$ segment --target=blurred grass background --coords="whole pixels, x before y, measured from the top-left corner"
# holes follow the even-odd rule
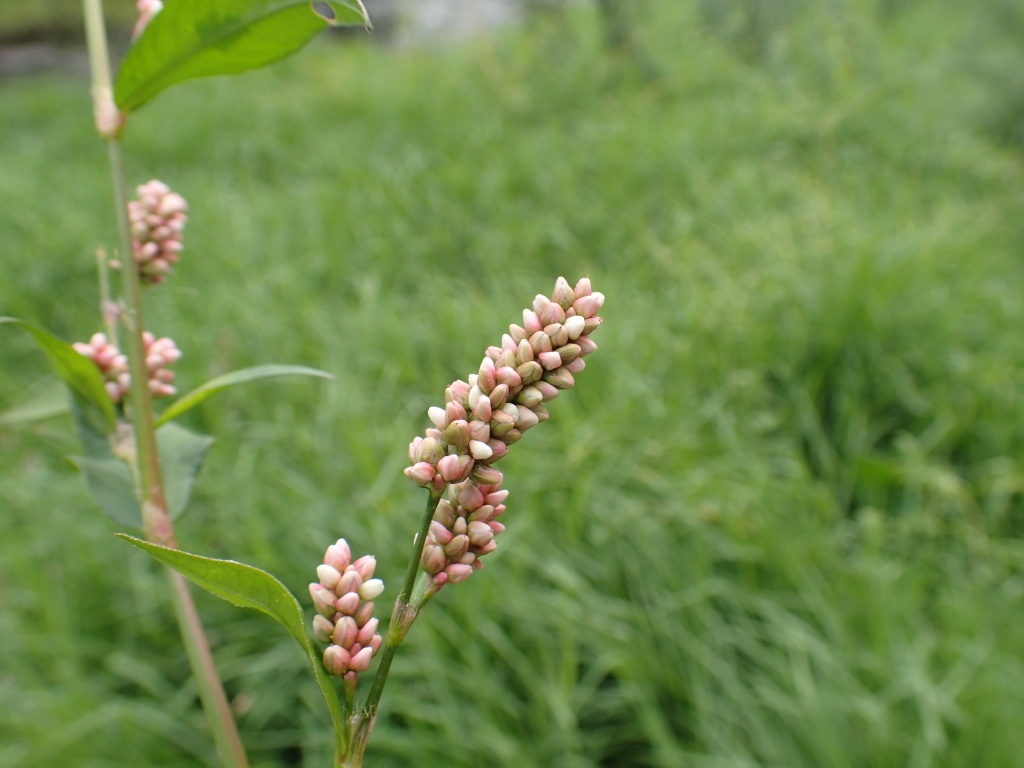
[[[186,425],[218,436],[179,539],[194,552],[242,560],[273,571],[301,596],[326,543],[345,535],[358,553],[374,552],[393,599],[422,497],[401,474],[407,446],[449,380],[465,376],[534,294],[587,273],[608,298],[595,354],[575,390],[553,403],[551,422],[527,436],[503,465],[511,495],[501,546],[481,574],[436,598],[395,663],[367,766],[657,766],[663,768],[1017,766],[1024,707],[1024,215],[1024,13],[1010,0],[960,4],[945,0],[642,2],[611,37],[596,4],[536,7],[525,27],[454,45],[384,49],[361,37],[320,44],[267,72],[179,86],[134,117],[126,138],[133,184],[160,177],[191,201],[185,257],[170,284],[151,293],[148,325],[186,351],[176,370],[183,390],[236,367],[271,362],[310,364],[334,373],[337,384],[297,380],[236,390],[189,414]],[[216,765],[158,572],[118,540],[63,456],[78,450],[64,420],[0,429],[0,766]],[[104,149],[93,136],[85,75],[66,72],[0,81],[0,310],[82,340],[97,328],[93,251],[114,241]],[[255,767],[329,765],[330,727],[301,653],[270,620],[197,595]],[[42,357],[13,330],[1,331],[0,409],[16,405],[50,383]]]

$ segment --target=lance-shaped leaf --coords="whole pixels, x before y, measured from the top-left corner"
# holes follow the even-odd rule
[[[344,733],[344,718],[334,685],[322,666],[320,652],[307,633],[302,609],[294,596],[283,584],[270,574],[254,567],[234,561],[208,558],[154,544],[125,534],[116,534],[121,538],[146,552],[160,562],[176,570],[191,581],[215,595],[237,606],[259,610],[281,623],[306,651],[331,714],[336,733]]]
[[[94,363],[76,351],[71,345],[46,331],[16,318],[2,317],[0,322],[16,325],[29,333],[46,356],[53,370],[69,388],[76,403],[91,426],[105,434],[109,434],[115,430],[116,418],[113,403],[104,386],[102,375]]]
[[[362,0],[332,0],[314,3],[302,0],[170,0],[150,22],[125,57],[115,83],[114,96],[118,107],[125,112],[133,112],[166,88],[186,80],[216,75],[234,74],[266,65],[300,50],[325,26],[370,25]]]
[[[214,378],[175,401],[162,413],[156,423],[159,426],[177,417],[213,395],[230,387],[260,379],[293,375],[311,376],[333,380],[332,375],[320,370],[301,366],[285,365],[263,365],[239,370]]]

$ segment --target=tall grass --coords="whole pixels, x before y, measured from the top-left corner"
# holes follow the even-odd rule
[[[274,571],[301,593],[326,542],[344,534],[357,550],[377,553],[381,577],[395,590],[420,497],[401,475],[406,446],[447,382],[466,373],[528,299],[559,275],[588,275],[608,296],[599,352],[551,417],[507,458],[508,530],[485,572],[441,594],[409,636],[368,755],[368,765],[757,767],[1011,766],[1018,760],[1024,684],[1024,488],[1022,155],[990,130],[992,82],[973,56],[1012,56],[1015,32],[993,22],[995,3],[962,8],[945,2],[809,5],[761,32],[765,45],[751,49],[696,5],[648,2],[632,31],[646,61],[606,53],[599,20],[587,6],[451,50],[382,50],[360,41],[323,45],[266,73],[182,86],[138,115],[127,139],[134,179],[163,178],[191,201],[186,256],[172,285],[153,294],[150,326],[179,341],[183,387],[242,365],[276,361],[315,364],[335,374],[336,385],[295,381],[230,392],[193,413],[191,425],[219,436],[180,536],[192,551],[244,560]],[[1,431],[0,766],[215,765],[159,578],[148,563],[124,550],[60,456],[76,449],[61,420]],[[0,89],[4,159],[0,182],[0,311],[45,323],[70,340],[95,328],[92,249],[113,237],[102,152],[92,135],[84,80],[57,74]],[[199,595],[255,766],[326,765],[329,729],[298,649],[269,622]],[[25,341],[4,330],[0,403],[13,405],[47,382],[42,361]]]

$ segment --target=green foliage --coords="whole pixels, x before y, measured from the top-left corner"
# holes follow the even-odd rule
[[[267,615],[282,625],[307,653],[315,676],[327,703],[337,735],[343,733],[343,719],[340,704],[332,682],[322,666],[319,649],[308,636],[302,609],[294,596],[283,584],[270,574],[257,568],[234,561],[213,559],[158,545],[123,534],[117,534],[120,538],[150,554],[156,560],[174,569],[201,587],[235,606],[257,610]]]
[[[368,18],[360,0],[328,0],[329,12],[318,11],[309,0],[223,0],[214,4],[203,0],[174,0],[153,18],[125,57],[115,82],[114,95],[119,108],[126,112],[133,112],[171,85],[196,78],[237,73],[264,66],[298,51],[326,26],[368,25]]]
[[[269,360],[300,360],[334,374],[337,385],[244,388],[183,413],[180,424],[219,437],[178,534],[189,548],[256,564],[300,594],[327,543],[341,536],[378,558],[377,575],[398,585],[421,495],[401,474],[408,441],[426,427],[425,413],[555,276],[588,274],[608,298],[598,354],[503,464],[511,494],[498,547],[483,571],[432,600],[396,658],[366,763],[373,768],[519,766],[1001,768],[1018,763],[1024,682],[1024,468],[1022,464],[1024,159],[982,121],[992,84],[972,56],[1019,57],[1020,43],[980,5],[916,0],[877,17],[854,3],[818,4],[767,33],[763,58],[753,60],[685,3],[650,1],[632,29],[658,76],[608,57],[587,3],[509,33],[444,49],[380,50],[358,41],[319,46],[274,70],[172,90],[134,117],[127,139],[133,179],[163,178],[190,199],[190,224],[173,288],[155,288],[146,324],[183,348],[177,382],[186,386]],[[125,554],[59,454],[73,451],[64,422],[0,428],[0,505],[4,513],[0,670],[0,764],[17,768],[57,762],[95,768],[212,765],[213,759],[159,573]],[[10,281],[0,281],[3,312],[43,321],[63,338],[87,337],[96,322],[92,249],[113,239],[106,173],[88,122],[87,84],[63,76],[9,84],[0,96],[6,173],[0,174],[0,243]],[[334,742],[305,658],[262,616],[198,596],[255,767],[329,766]],[[21,403],[45,369],[30,339],[6,334],[0,404]]]
[[[206,382],[194,390],[178,399],[165,410],[156,421],[157,427],[176,418],[210,397],[233,386],[267,378],[297,375],[334,379],[331,375],[319,370],[301,366],[274,364],[265,364],[231,372]]]
[[[38,347],[45,354],[54,373],[65,383],[81,412],[83,420],[91,428],[105,435],[113,432],[116,420],[113,404],[104,386],[101,374],[94,364],[76,351],[72,346],[46,331],[18,319],[0,316],[0,323],[16,325],[29,333]]]

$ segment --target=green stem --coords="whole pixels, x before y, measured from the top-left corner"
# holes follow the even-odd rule
[[[395,653],[403,641],[411,625],[418,615],[418,607],[410,600],[420,567],[420,560],[425,539],[442,493],[431,490],[418,533],[415,537],[401,592],[397,598],[374,683],[368,695],[364,708],[366,715],[371,718],[375,717],[377,708]]]
[[[92,77],[92,93],[98,132],[107,142],[117,216],[125,321],[128,328],[128,357],[132,385],[129,394],[135,441],[135,469],[144,530],[149,540],[170,547],[176,546],[171,519],[167,509],[154,422],[152,400],[148,387],[148,371],[145,364],[144,320],[139,276],[135,265],[128,207],[128,196],[120,138],[123,121],[113,102],[108,49],[101,0],[83,0],[86,31]],[[186,582],[180,574],[166,569],[175,612],[209,726],[212,731],[220,761],[228,768],[248,768],[248,761],[222,685],[214,665],[211,651]]]
[[[442,493],[431,489],[419,530],[414,540],[401,591],[396,600],[375,679],[363,708],[353,712],[346,720],[347,735],[344,752],[339,751],[335,761],[337,768],[361,768],[364,752],[375,722],[378,705],[395,654],[418,615],[419,607],[411,598],[420,568],[420,560],[426,535]]]

